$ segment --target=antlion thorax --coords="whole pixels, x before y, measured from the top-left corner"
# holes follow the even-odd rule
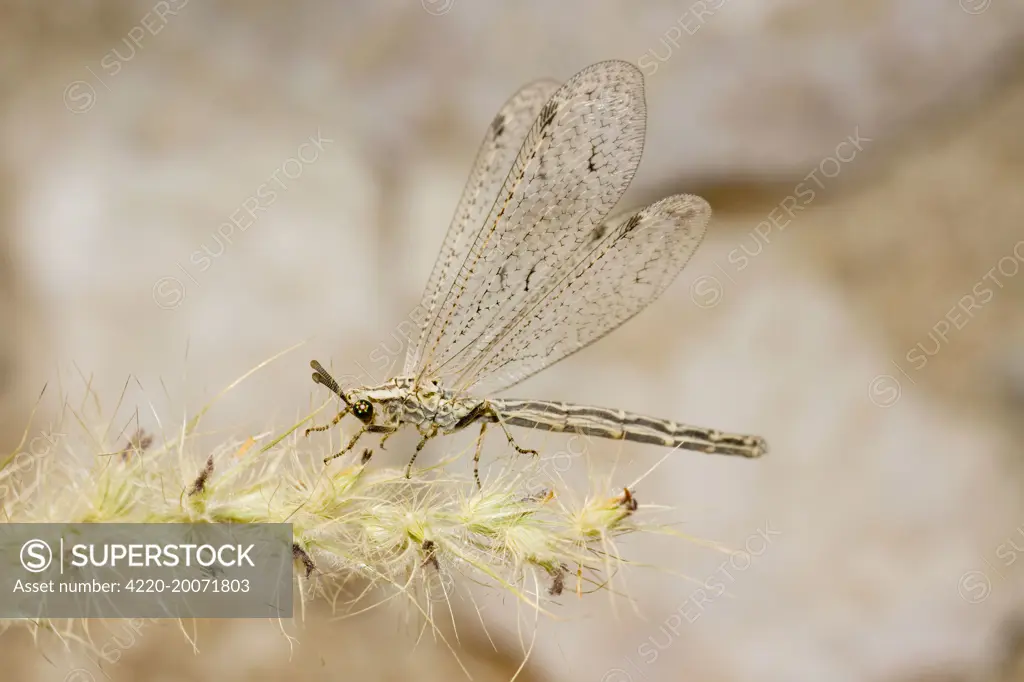
[[[442,429],[450,429],[469,413],[480,403],[480,399],[467,396],[460,396],[450,391],[443,389],[434,381],[422,381],[417,385],[414,377],[396,377],[377,387],[352,390],[352,399],[366,399],[380,407],[384,421],[395,424],[403,423],[420,424],[434,423]]]

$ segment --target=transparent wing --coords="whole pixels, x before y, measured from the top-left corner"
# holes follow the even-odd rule
[[[558,81],[542,80],[524,86],[503,105],[489,127],[480,148],[420,302],[411,317],[419,326],[418,338],[408,347],[404,375],[415,374],[419,368],[427,326],[436,315],[437,307],[451,288],[458,269],[462,264],[487,211],[491,209],[495,197],[540,110],[559,86]]]
[[[702,198],[690,195],[676,195],[659,201],[638,211],[614,217],[588,234],[590,245],[580,249],[580,255],[551,290],[533,300],[532,305],[524,310],[518,323],[508,325],[494,341],[466,367],[451,387],[487,395],[503,390],[592,343],[636,315],[660,295],[684,267],[700,243],[711,215],[710,206]]]
[[[579,249],[589,249],[594,232],[631,182],[642,153],[645,128],[645,110],[642,73],[627,62],[611,61],[591,65],[560,87],[540,111],[471,246],[434,318],[427,323],[417,376],[435,378],[449,388],[501,337],[523,319],[523,314],[560,282],[565,271],[582,257]]]

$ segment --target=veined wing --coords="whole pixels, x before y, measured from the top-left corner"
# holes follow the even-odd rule
[[[628,62],[610,61],[589,66],[560,87],[543,106],[456,275],[451,288],[425,332],[417,376],[435,378],[448,387],[482,356],[528,309],[560,283],[564,271],[579,259],[579,251],[592,242],[594,233],[630,183],[641,156],[646,128],[642,73]]]
[[[492,207],[496,195],[540,110],[559,86],[558,82],[551,80],[540,80],[524,86],[503,105],[489,127],[480,148],[420,302],[412,316],[419,328],[419,336],[408,348],[404,371],[405,375],[414,374],[418,370],[427,328],[437,313],[437,308],[451,288],[456,274],[466,258],[473,239],[486,214]]]
[[[516,383],[592,343],[636,315],[660,295],[681,271],[702,240],[712,210],[703,198],[690,195],[674,195],[635,212],[614,217],[591,232],[589,246],[580,250],[555,287],[534,298],[530,307],[498,333],[493,342],[467,366],[451,387],[490,395]]]

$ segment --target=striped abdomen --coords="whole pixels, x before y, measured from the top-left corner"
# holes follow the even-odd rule
[[[735,455],[751,458],[759,457],[768,451],[766,442],[761,437],[728,433],[645,416],[619,410],[554,402],[527,400],[491,399],[487,401],[507,425],[561,432],[578,433],[584,435],[646,443],[707,453]]]

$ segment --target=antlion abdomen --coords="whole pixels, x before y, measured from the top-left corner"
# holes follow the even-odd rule
[[[529,400],[493,399],[488,402],[507,425],[561,432],[577,433],[589,436],[646,443],[707,453],[733,455],[751,458],[759,457],[767,452],[767,444],[761,437],[729,433],[645,416],[620,410],[553,402]]]

